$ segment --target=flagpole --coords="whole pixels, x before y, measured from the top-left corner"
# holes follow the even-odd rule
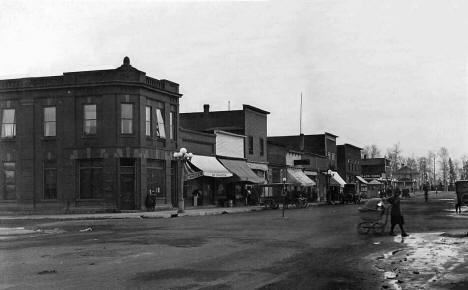
[[[300,107],[300,134],[302,134],[302,92],[301,92]]]

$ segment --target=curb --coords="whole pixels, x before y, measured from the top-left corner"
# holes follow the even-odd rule
[[[75,220],[94,220],[117,219],[150,219],[169,218],[191,216],[206,216],[211,215],[232,214],[257,211],[263,210],[263,207],[249,207],[247,208],[220,208],[204,210],[197,210],[193,209],[187,210],[183,213],[177,213],[177,210],[158,212],[144,212],[126,213],[104,214],[95,214],[73,215],[68,216],[60,215],[20,216],[0,216],[0,221],[31,220],[54,220],[58,221]]]

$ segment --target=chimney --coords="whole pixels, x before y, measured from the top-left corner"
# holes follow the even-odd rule
[[[300,151],[304,151],[304,146],[305,146],[304,142],[305,142],[304,138],[304,134],[302,133],[300,133],[299,147]]]
[[[204,113],[208,113],[210,108],[210,105],[209,104],[205,104],[203,105]]]

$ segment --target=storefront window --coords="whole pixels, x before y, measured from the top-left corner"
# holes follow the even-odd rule
[[[2,197],[3,200],[15,200],[16,198],[16,163],[14,162],[4,162],[3,165],[4,181],[4,185]]]
[[[163,198],[166,196],[165,189],[165,170],[163,161],[157,160],[147,160],[147,192],[149,193],[150,191],[155,194],[159,198]]]
[[[46,161],[44,164],[44,180],[43,189],[44,199],[48,200],[53,199],[51,200],[57,199],[57,173],[56,162],[50,161]]]

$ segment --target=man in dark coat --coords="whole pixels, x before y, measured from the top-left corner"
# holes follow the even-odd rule
[[[391,209],[391,226],[390,235],[395,235],[394,232],[394,226],[399,225],[401,232],[401,236],[403,237],[407,237],[408,235],[405,231],[403,227],[404,223],[404,219],[401,213],[400,202],[400,197],[401,191],[397,188],[394,193],[394,195],[387,200],[392,206]]]

